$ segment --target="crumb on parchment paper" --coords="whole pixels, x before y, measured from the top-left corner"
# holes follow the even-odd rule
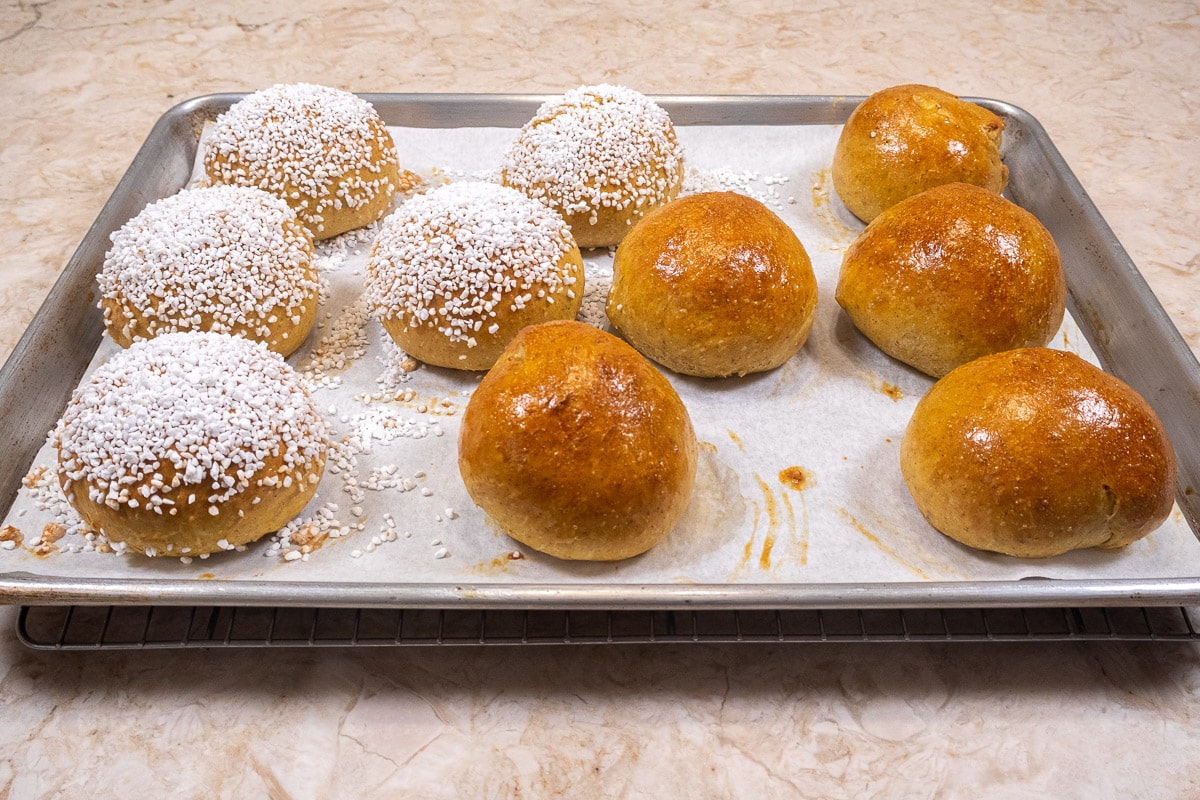
[[[40,482],[44,476],[47,468],[44,466],[35,466],[22,480],[23,486],[28,489],[32,488]]]

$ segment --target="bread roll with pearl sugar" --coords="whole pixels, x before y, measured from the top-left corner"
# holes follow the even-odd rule
[[[281,528],[304,508],[315,492],[323,471],[327,446],[326,424],[309,399],[305,383],[280,356],[259,343],[225,333],[172,333],[135,343],[99,367],[75,392],[54,433],[58,457],[58,479],[67,498],[86,523],[112,540],[149,556],[191,556],[236,548]]]
[[[397,151],[388,131],[370,104],[347,91],[317,85],[301,83],[276,85],[246,96],[215,121],[204,156],[205,175],[210,183],[256,186],[287,201],[318,241],[373,223],[388,212],[397,189],[399,174]]]
[[[464,182],[445,185],[408,200],[386,220],[368,258],[367,294],[374,312],[397,345],[413,357],[432,365],[467,370],[488,370],[521,327],[542,322],[576,317],[583,299],[584,271],[582,256],[562,218],[545,206],[512,189],[491,183]]]
[[[684,175],[683,153],[668,115],[650,99],[628,88],[603,84],[579,87],[541,105],[533,119],[524,126],[502,161],[501,182],[549,205],[564,216],[579,247],[590,248],[617,245],[639,218],[679,195]]]
[[[287,357],[305,341],[316,319],[319,288],[311,236],[287,204],[263,190],[247,187],[215,186],[186,190],[150,205],[114,233],[98,280],[106,329],[113,340],[122,347],[163,333],[192,330],[234,333],[262,342]]]
[[[817,284],[806,250],[789,226],[757,200],[731,192],[712,192],[681,197],[645,216],[623,241],[615,256],[613,285],[607,301],[607,314],[618,330],[643,354],[674,371],[694,376],[721,377],[773,369],[792,357],[803,346],[811,329],[817,303]]]
[[[673,529],[688,505],[695,483],[697,444],[688,412],[672,386],[651,364],[619,338],[577,321],[562,321],[527,327],[516,337],[471,396],[463,416],[459,444],[459,469],[472,499],[511,537],[535,549],[561,559],[612,561],[632,557],[653,547]]]
[[[1081,548],[1119,549],[1145,536],[1162,524],[1171,511],[1176,487],[1176,463],[1171,444],[1155,412],[1132,388],[1071,353],[1039,348],[1008,351],[971,361],[938,381],[916,407],[901,443],[902,474],[920,511],[935,529],[967,546],[1023,557],[1046,557]]]
[[[1008,167],[1000,160],[1004,120],[989,110],[933,87],[911,84],[887,88],[868,97],[850,114],[837,143],[831,168],[834,188],[848,210],[867,223],[889,207],[926,189],[953,182],[971,183],[998,194],[1008,185]]]
[[[990,191],[964,184],[950,184],[925,191],[890,208],[869,225],[844,254],[835,297],[859,330],[888,354],[936,378],[979,356],[1010,349],[1046,345],[1059,329],[1065,313],[1066,289],[1060,255],[1051,235],[1032,214]]]

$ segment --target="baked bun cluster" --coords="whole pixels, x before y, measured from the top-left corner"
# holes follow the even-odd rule
[[[457,463],[466,489],[482,510],[515,540],[558,559],[617,561],[646,552],[676,528],[695,491],[698,444],[688,412],[669,380],[646,358],[687,376],[720,377],[775,369],[802,349],[812,328],[819,291],[808,254],[792,229],[760,202],[729,191],[682,196],[683,156],[668,115],[646,97],[621,86],[583,86],[545,104],[521,130],[501,163],[500,183],[456,182],[413,196],[383,222],[368,259],[366,300],[388,334],[409,356],[440,367],[487,371],[462,414]],[[400,180],[395,146],[372,107],[348,92],[293,83],[250,94],[216,121],[203,159],[208,185],[152,204],[117,232],[98,279],[106,327],[123,351],[98,368],[74,394],[54,433],[58,479],[67,498],[88,525],[146,555],[191,556],[238,548],[286,525],[314,496],[324,469],[329,433],[302,380],[282,359],[301,345],[315,322],[318,292],[312,242],[372,223],[390,210]],[[935,529],[969,546],[1018,556],[1045,557],[1082,547],[1121,548],[1158,527],[1170,513],[1177,474],[1173,450],[1155,413],[1131,388],[1075,356],[1044,348],[1064,319],[1065,283],[1055,242],[1034,216],[998,196],[1008,182],[999,147],[1004,122],[989,111],[932,88],[910,84],[876,93],[851,114],[835,150],[832,179],[843,202],[869,225],[844,255],[836,299],[860,331],[894,357],[940,379],[916,407],[901,444],[901,472],[918,508]],[[626,341],[575,320],[584,298],[582,247],[618,245],[606,313]]]
[[[905,198],[946,183],[961,182],[976,185],[998,194],[1007,186],[1008,170],[1000,158],[1004,120],[989,110],[933,87],[910,84],[887,88],[868,97],[850,115],[837,141],[832,166],[833,186],[847,208],[866,223]]]
[[[937,378],[969,360],[1003,350],[1048,344],[1064,318],[1066,289],[1059,252],[1050,234],[1032,214],[988,190],[961,183],[935,187],[896,204],[872,221],[844,255],[835,297],[859,330],[889,355]]]
[[[709,192],[681,197],[648,214],[627,236],[615,254],[613,285],[607,301],[607,315],[618,330],[643,354],[674,371],[694,376],[715,377],[746,374],[775,368],[794,355],[804,344],[812,327],[817,301],[817,285],[807,252],[791,228],[759,201],[733,192]]]
[[[374,311],[393,340],[410,355],[431,365],[468,370],[488,370],[520,329],[531,324],[575,317],[582,305],[584,277],[582,257],[563,219],[548,207],[512,189],[482,181],[447,184],[410,199],[385,221],[368,259],[368,299]]]
[[[279,84],[246,96],[218,118],[212,130],[204,156],[205,173],[209,183],[261,187],[289,203],[317,241],[372,223],[389,211],[400,178],[397,153],[389,132],[371,105],[348,91],[310,84]]]
[[[603,84],[579,87],[543,104],[519,133],[502,161],[501,182],[557,210],[566,220],[578,245],[584,249],[618,244],[638,219],[680,194],[684,175],[683,154],[668,114],[647,97],[628,88]]]
[[[308,335],[316,319],[319,290],[311,237],[287,203],[258,188],[229,186],[189,189],[151,204],[111,235],[112,244],[97,279],[106,330],[121,347],[168,332],[196,330],[235,333],[264,343],[285,357],[297,349]]]
[[[967,546],[1023,557],[1046,557],[1081,548],[1119,549],[1145,536],[1163,523],[1171,511],[1176,485],[1176,463],[1171,445],[1157,415],[1133,389],[1073,354],[1041,348],[1008,351],[974,360],[940,379],[917,405],[901,444],[902,474],[919,509],[934,528]]]
[[[673,529],[688,505],[695,483],[697,444],[688,412],[672,386],[654,366],[621,340],[584,323],[565,321],[528,327],[518,334],[472,395],[463,416],[459,444],[459,471],[472,498],[508,535],[537,550],[562,559],[621,560],[642,553],[661,541]]]
[[[279,529],[300,512],[314,494],[323,472],[327,446],[327,425],[310,400],[303,381],[280,356],[258,342],[222,333],[189,332],[167,334],[134,344],[102,364],[74,394],[55,431],[59,481],[68,500],[87,524],[112,540],[149,555],[190,556],[232,549]]]

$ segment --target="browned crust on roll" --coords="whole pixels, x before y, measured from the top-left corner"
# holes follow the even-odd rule
[[[695,481],[697,443],[687,410],[669,382],[632,348],[615,337],[579,322],[569,321],[530,326],[519,334],[474,392],[464,414],[459,444],[459,468],[472,499],[512,537],[535,549],[563,559],[618,560],[642,553],[664,538],[687,508]]]
[[[213,514],[208,496],[211,489],[207,484],[183,484],[170,492],[160,492],[176,513],[157,513],[146,503],[135,508],[125,504],[107,505],[92,498],[90,489],[100,488],[86,481],[71,482],[60,468],[59,481],[72,505],[90,527],[103,533],[111,541],[124,543],[133,550],[160,556],[194,556],[230,549],[253,542],[283,527],[301,512],[315,494],[324,468],[324,456],[311,462],[303,470],[287,469],[280,455],[267,459],[251,487],[217,504],[218,513]],[[157,468],[167,486],[175,479],[176,473],[169,459],[164,456]],[[143,482],[129,485],[130,493],[136,495]],[[61,452],[60,462],[73,459],[71,452]]]
[[[817,301],[817,285],[808,254],[791,228],[759,201],[731,192],[710,192],[680,198],[646,216],[625,239],[615,255],[613,284],[606,307],[610,320],[640,352],[674,371],[704,377],[739,375],[773,369],[794,355],[804,344],[812,327]]]
[[[832,164],[832,177],[835,189],[848,209],[867,223],[897,202],[930,188],[952,182],[966,182],[1000,194],[1008,183],[1008,169],[1001,160],[1000,147],[1005,121],[989,110],[933,87],[913,83],[884,89],[868,97],[851,113],[840,134]]]
[[[962,183],[933,188],[894,206],[871,223],[845,253],[835,296],[859,330],[888,354],[936,378],[975,358],[1002,350],[1046,345],[1061,326],[1065,310],[1066,288],[1059,252],[1050,234],[1032,214],[991,192]]]
[[[1164,522],[1171,510],[1176,486],[1176,460],[1166,432],[1150,406],[1132,388],[1074,354],[1035,347],[984,357],[957,369],[938,382],[917,405],[901,444],[901,470],[918,508],[935,529],[971,547],[1025,557],[1046,557],[1081,548],[1118,549],[1149,534]]]

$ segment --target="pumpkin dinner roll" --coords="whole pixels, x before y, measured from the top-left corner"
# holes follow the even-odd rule
[[[233,333],[265,343],[273,350],[287,357],[303,343],[315,323],[319,294],[311,236],[286,203],[263,190],[248,187],[216,186],[186,190],[151,204],[112,235],[112,244],[97,279],[106,330],[121,347],[165,333],[191,330]]]
[[[1033,214],[996,194],[972,185],[957,183],[931,189],[897,203],[870,223],[843,256],[835,297],[857,328],[889,355],[936,378],[975,358],[1008,349],[1046,345],[1060,328],[1065,313],[1066,287],[1060,254],[1050,233]]]
[[[684,176],[683,154],[668,114],[650,99],[628,88],[604,84],[577,88],[543,104],[520,132],[502,161],[501,182],[549,205],[564,216],[578,245],[584,249],[618,244],[636,220],[680,194]]]
[[[805,343],[813,323],[819,290],[807,251],[790,227],[759,201],[733,192],[707,192],[678,198],[649,214],[634,227],[615,254],[613,284],[607,302],[607,313],[614,326],[643,354],[674,371],[705,378],[738,375],[774,369],[792,357]]]
[[[921,514],[941,533],[971,547],[1023,557],[1046,557],[1081,548],[1117,549],[1146,536],[1162,524],[1171,512],[1176,488],[1177,468],[1173,448],[1157,415],[1135,389],[1073,354],[1044,348],[1026,348],[986,356],[959,367],[937,382],[917,405],[902,439],[900,458],[903,477]]]
[[[385,221],[368,258],[367,296],[374,313],[397,345],[414,358],[438,366],[467,370],[489,369],[513,337],[525,326],[553,320],[573,319],[582,305],[584,279],[583,259],[563,219],[549,208],[512,189],[484,181],[446,184],[410,199]]]
[[[907,84],[880,90],[863,101],[851,114],[838,137],[832,164],[832,178],[835,190],[848,209],[866,223],[901,200],[936,186],[954,182],[969,183],[999,194],[1007,187],[1008,168],[1002,161],[1001,146],[1005,120],[989,110],[937,88],[916,84]]]
[[[236,548],[279,529],[300,512],[316,492],[326,459],[327,431],[324,419],[312,406],[305,383],[277,353],[243,337],[207,332],[169,333],[134,344],[102,365],[75,391],[55,431],[58,479],[68,500],[89,526],[145,555],[189,556]]]
[[[204,171],[209,182],[259,187],[280,197],[291,205],[316,239],[325,239],[372,223],[389,211],[399,180],[397,151],[390,135],[373,106],[350,92],[312,84],[279,84],[246,96],[218,118],[212,130],[204,156]]]
[[[511,537],[535,549],[561,559],[610,561],[628,558],[648,550],[667,536],[685,512],[694,489],[698,446],[688,412],[672,385],[652,364],[619,338],[576,320],[532,325],[519,333],[473,393],[463,414],[459,442],[459,469],[471,498]]]

